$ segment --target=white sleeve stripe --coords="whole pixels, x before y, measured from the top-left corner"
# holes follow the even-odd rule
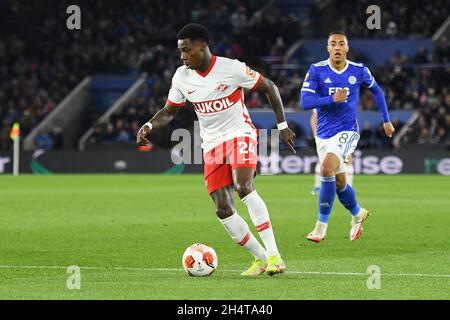
[[[375,81],[375,80],[374,76],[373,79],[371,83],[368,87],[369,88],[371,88],[373,85]]]
[[[317,92],[315,90],[306,88],[302,88],[301,91],[306,91],[314,93]]]

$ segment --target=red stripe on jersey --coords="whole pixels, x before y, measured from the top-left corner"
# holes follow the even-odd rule
[[[245,106],[244,101],[244,95],[243,90],[240,98],[243,110],[243,116],[245,120],[245,123],[249,124],[252,129],[257,130],[256,128],[251,121],[250,117],[247,115],[246,115],[244,107]]]
[[[169,99],[167,99],[167,103],[171,105],[172,106],[177,107],[181,107],[185,106],[186,102],[180,103],[176,103],[172,101]]]
[[[242,88],[238,88],[229,96],[229,100],[233,103],[236,103],[242,99],[244,93]]]
[[[262,80],[262,78],[263,78],[261,74],[259,74],[259,77],[256,83],[255,84],[249,91],[253,91],[257,89],[257,88],[260,84]]]
[[[201,72],[197,70],[195,70],[200,76],[205,77],[208,75],[214,66],[216,62],[217,58],[214,54],[212,57],[211,65],[210,63],[209,67],[203,72]]]
[[[250,117],[248,116],[243,112],[243,115],[245,119],[245,123],[249,124],[250,125],[252,129],[257,130],[256,128],[251,121]]]
[[[240,246],[244,246],[248,241],[250,238],[250,233],[247,233],[243,239],[238,243]]]
[[[261,232],[271,227],[271,222],[269,221],[266,222],[261,224],[257,226],[256,227],[257,232]]]

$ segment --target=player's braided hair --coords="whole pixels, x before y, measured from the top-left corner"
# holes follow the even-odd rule
[[[210,35],[209,30],[205,27],[202,25],[195,23],[191,23],[186,25],[179,31],[177,35],[177,39],[181,40],[183,39],[200,40],[205,42],[209,45]]]

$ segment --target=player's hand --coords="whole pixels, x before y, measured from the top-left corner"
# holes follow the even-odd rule
[[[392,123],[390,122],[385,122],[383,125],[384,130],[386,135],[391,138],[392,138],[393,134],[395,131],[395,129]]]
[[[294,147],[294,138],[296,137],[294,132],[289,128],[286,128],[280,131],[280,138],[290,149],[293,153],[296,153],[296,151]]]
[[[151,131],[150,127],[146,124],[140,128],[140,129],[137,134],[137,143],[141,145],[145,145],[149,143],[149,141],[146,137],[150,132]]]
[[[347,99],[347,91],[344,89],[338,89],[333,95],[333,99],[334,103],[336,103],[345,102]]]

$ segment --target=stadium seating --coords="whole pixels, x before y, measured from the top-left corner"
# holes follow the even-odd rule
[[[342,17],[329,27],[346,30],[351,38],[380,39],[430,38],[449,14],[445,1],[435,1],[433,8],[418,1],[381,1],[384,7],[393,9],[383,14],[383,23],[389,27],[378,32],[366,30],[361,18],[351,13],[365,4],[359,1],[331,2],[331,8],[317,8],[315,1],[279,1],[279,7],[268,7],[259,1],[244,2],[231,0],[218,2],[198,1],[154,1],[150,7],[144,0],[132,0],[125,3],[98,1],[80,1],[83,14],[83,27],[81,31],[59,32],[66,19],[64,2],[50,0],[46,3],[60,13],[55,17],[49,16],[45,8],[34,2],[18,2],[13,6],[0,1],[1,27],[12,32],[0,37],[0,59],[9,63],[0,65],[0,117],[3,121],[0,136],[0,150],[10,150],[9,129],[14,121],[20,121],[23,135],[27,135],[85,76],[94,74],[137,75],[145,71],[151,84],[151,98],[137,99],[110,118],[108,122],[96,126],[96,132],[89,141],[95,144],[107,141],[133,142],[137,128],[164,104],[172,73],[180,63],[174,41],[177,30],[187,22],[201,22],[211,29],[213,37],[212,51],[217,54],[241,59],[277,83],[287,110],[299,110],[299,89],[309,64],[298,64],[295,68],[282,66],[283,56],[292,45],[307,35],[323,39],[328,30],[319,29],[309,33],[302,30],[328,9],[342,13]],[[450,98],[444,83],[448,83],[448,68],[425,65],[432,60],[431,52],[422,49],[412,54],[398,51],[382,66],[373,67],[372,71],[385,92],[390,110],[420,111],[417,122],[409,128],[403,138],[401,143],[445,143],[448,137]],[[249,110],[270,107],[264,97],[255,93],[245,97]],[[448,41],[441,40],[434,52],[434,62],[448,63]],[[57,148],[62,146],[57,128],[48,128],[40,137],[52,138],[54,143],[45,143],[47,147]],[[361,96],[361,110],[375,111],[376,107],[369,92],[364,91]],[[195,113],[186,111],[185,118],[166,130],[189,125],[195,118]],[[377,124],[371,126],[371,140],[368,147],[384,145],[376,141]],[[85,127],[93,126],[100,113],[91,112],[94,116],[88,119]],[[168,146],[166,133],[156,144]],[[357,52],[352,57],[369,63]],[[33,28],[22,28],[24,20]],[[303,128],[305,140],[309,129]],[[410,18],[400,20],[400,14]]]

